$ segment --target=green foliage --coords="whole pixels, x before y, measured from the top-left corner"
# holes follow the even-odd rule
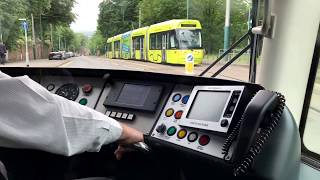
[[[142,24],[145,26],[173,19],[186,19],[186,1],[184,0],[151,0],[153,1],[147,0],[142,0],[139,6],[142,10]]]
[[[112,1],[103,1],[99,6],[100,11],[98,19],[98,29],[102,35],[103,34],[106,37],[110,37],[120,33],[124,33],[125,32],[133,29],[138,28],[138,9],[137,7],[139,3],[139,0],[114,0]]]
[[[50,42],[51,37],[50,34],[50,23],[55,27],[59,27],[61,26],[68,27],[75,18],[75,16],[71,11],[74,4],[76,0],[0,0],[0,34],[2,34],[3,40],[9,49],[15,49],[21,45],[22,39],[24,39],[24,35],[21,29],[21,22],[17,19],[22,18],[26,18],[28,22],[29,26],[28,36],[31,37],[31,14],[33,14],[35,27],[35,32],[36,38],[41,40],[43,42]],[[66,37],[70,37],[66,35]]]
[[[20,22],[17,20],[25,15],[25,11],[24,7],[26,6],[26,2],[19,0],[1,0],[0,3],[0,37],[2,34],[2,39],[6,44],[9,48],[14,48],[16,44],[20,37],[21,32],[20,34],[21,29]]]
[[[172,19],[186,19],[187,13],[187,5],[186,0],[136,0],[132,1],[124,0],[116,0],[110,1],[103,1],[100,5],[100,13],[98,23],[98,28],[105,37],[109,37],[118,34],[126,32],[132,28],[131,24],[137,24],[139,15],[138,11],[140,7],[142,12],[141,19],[142,25],[146,26]],[[203,35],[203,43],[207,53],[217,53],[219,49],[223,48],[225,13],[225,0],[190,0],[189,17],[191,19],[196,19],[201,22],[203,29],[202,31]],[[248,10],[250,6],[250,0],[232,0],[231,25],[230,45],[231,44],[236,41],[248,30],[247,28]],[[124,18],[122,18],[123,7],[133,9],[130,11],[126,10],[124,14]],[[124,4],[128,6],[123,6]]]
[[[99,30],[94,33],[94,34],[90,39],[88,43],[88,48],[89,48],[91,53],[95,55],[99,55],[100,52],[100,54],[105,53],[105,50],[106,40]]]

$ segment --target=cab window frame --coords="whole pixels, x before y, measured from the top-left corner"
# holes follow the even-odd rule
[[[307,148],[303,141],[304,137],[305,130],[308,119],[308,115],[309,113],[312,96],[314,92],[314,88],[316,81],[316,77],[319,69],[320,63],[319,65],[320,59],[320,25],[319,25],[317,37],[314,49],[310,71],[306,90],[305,98],[304,100],[302,112],[300,120],[299,129],[301,141],[302,156],[302,160],[306,163],[314,167],[319,168],[320,168],[320,155],[315,152],[314,152]]]

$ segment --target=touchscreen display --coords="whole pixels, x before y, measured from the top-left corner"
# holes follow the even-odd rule
[[[124,84],[124,85],[119,95],[116,100],[117,103],[122,104],[138,106],[142,106],[144,105],[149,94],[151,89],[151,86],[140,85],[130,84]]]
[[[217,122],[219,121],[221,116],[224,112],[223,113],[224,108],[228,102],[227,101],[230,95],[230,91],[198,91],[193,102],[191,107],[188,113],[187,118],[191,119],[200,120],[206,121]]]

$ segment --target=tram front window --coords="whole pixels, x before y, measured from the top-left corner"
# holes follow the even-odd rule
[[[179,43],[179,49],[200,49],[202,48],[201,35],[201,31],[199,30],[195,30],[179,29],[181,30],[177,30],[176,32]]]

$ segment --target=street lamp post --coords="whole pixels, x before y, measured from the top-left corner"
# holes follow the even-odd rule
[[[22,21],[22,25],[24,30],[25,36],[25,47],[26,51],[25,53],[26,59],[25,57],[26,61],[26,66],[29,67],[29,58],[28,45],[28,41],[27,32],[28,26],[27,22],[25,18],[22,18],[18,20],[21,21]]]
[[[187,0],[187,19],[189,19],[189,0]]]

